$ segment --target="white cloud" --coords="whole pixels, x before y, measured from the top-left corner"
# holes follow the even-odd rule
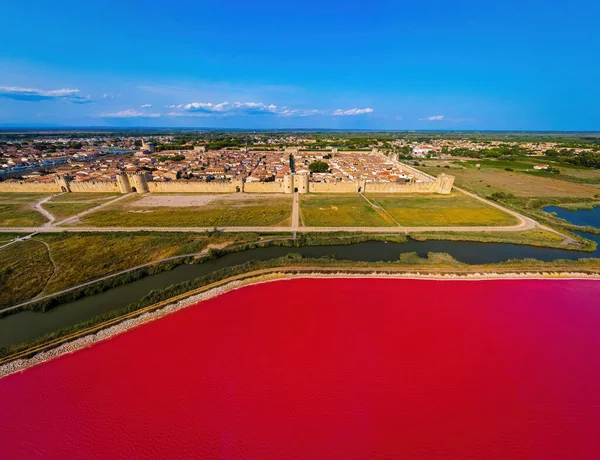
[[[350,116],[367,114],[371,113],[375,110],[371,108],[365,108],[361,109],[357,108],[353,108],[351,109],[344,110],[342,109],[338,109],[334,111],[332,115],[337,116]]]
[[[27,101],[60,100],[75,103],[85,103],[92,102],[91,96],[82,96],[79,89],[40,90],[31,88],[13,87],[0,86],[0,97],[3,97],[16,100]]]
[[[278,112],[277,106],[273,104],[268,105],[261,102],[238,102],[230,103],[226,101],[224,102],[215,104],[211,103],[195,102],[175,107],[178,109],[191,112],[211,113],[226,114],[273,114]]]
[[[255,115],[299,116],[301,117],[320,114],[323,112],[317,110],[291,109],[285,106],[279,107],[274,104],[267,104],[260,102],[235,102],[231,103],[226,101],[221,103],[201,102],[194,102],[186,104],[170,105],[165,107],[174,110],[167,115],[176,117],[205,116]]]
[[[145,104],[141,105],[141,108],[148,108],[152,107],[152,104]]]
[[[160,114],[156,113],[145,113],[138,111],[134,109],[128,109],[113,113],[109,113],[100,115],[105,118],[157,118],[161,116]]]
[[[419,118],[419,121],[439,121],[444,119],[444,115],[434,115],[436,116],[432,116],[424,118]]]

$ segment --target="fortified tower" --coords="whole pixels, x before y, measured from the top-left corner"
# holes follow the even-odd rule
[[[60,175],[55,175],[55,181],[59,188],[61,192],[65,192],[70,193],[71,191],[70,184],[71,180],[70,176],[69,176],[65,174],[58,174]]]
[[[237,177],[232,180],[232,182],[233,186],[236,193],[244,192],[244,181],[241,177]]]
[[[286,174],[285,174],[283,181],[284,181],[284,191],[286,194],[290,194],[294,192],[294,175],[290,173]]]
[[[450,194],[452,190],[453,185],[455,178],[454,176],[443,173],[437,177],[438,188],[437,193],[444,194]]]
[[[126,194],[131,192],[131,186],[128,175],[120,171],[116,176],[119,187],[122,194]]]
[[[147,178],[145,172],[136,172],[134,173],[128,174],[130,185],[131,183],[131,191],[139,193],[145,193],[149,192],[149,188]]]
[[[366,192],[366,187],[367,183],[366,179],[360,179],[355,182],[357,186],[357,193],[362,193]]]
[[[309,175],[307,174],[294,174],[293,178],[294,186],[294,191],[298,190],[298,192],[303,194],[308,193],[309,189]]]

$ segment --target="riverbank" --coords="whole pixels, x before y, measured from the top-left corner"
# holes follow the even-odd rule
[[[75,335],[61,338],[61,343],[53,343],[21,352],[22,357],[16,358],[7,357],[0,366],[0,378],[55,358],[67,353],[71,353],[123,333],[140,325],[160,318],[187,307],[246,286],[284,280],[308,278],[359,278],[452,281],[475,281],[488,280],[504,281],[525,279],[544,280],[570,280],[589,279],[600,280],[600,272],[562,271],[547,271],[527,272],[509,271],[505,272],[497,271],[469,273],[438,273],[434,272],[426,273],[421,272],[385,273],[371,269],[369,271],[340,269],[334,273],[325,273],[314,267],[303,274],[288,270],[273,269],[245,274],[245,277],[233,277],[200,289],[203,292],[190,292],[135,312],[128,318],[120,317],[108,324],[80,331]]]

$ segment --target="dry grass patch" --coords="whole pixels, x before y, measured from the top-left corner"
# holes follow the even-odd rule
[[[34,204],[50,194],[28,193],[0,193],[0,227],[26,227],[39,226],[44,224],[49,221],[40,213],[33,208]]]
[[[429,174],[436,175],[444,172],[456,176],[456,185],[464,187],[483,195],[489,195],[495,192],[509,193],[521,197],[570,197],[574,196],[591,197],[600,193],[600,188],[593,185],[575,183],[551,177],[544,177],[537,175],[506,171],[501,169],[489,168],[482,169],[459,167],[446,162],[451,168],[423,167],[418,167]],[[572,174],[571,169],[567,174]]]
[[[7,307],[34,297],[40,293],[53,271],[53,267],[49,258],[46,247],[39,241],[30,240],[16,243],[0,250],[0,307]]]
[[[301,218],[305,226],[326,227],[378,227],[395,226],[395,223],[384,213],[371,206],[364,198],[357,194],[310,194],[308,195],[301,195],[300,206]]]
[[[397,195],[385,194],[369,195],[369,199],[384,208],[400,225],[407,226],[506,226],[515,225],[519,222],[515,217],[489,205],[459,192],[455,192],[450,195],[424,194]]]
[[[291,224],[292,196],[280,195],[265,197],[252,197],[237,194],[235,199],[219,196],[208,197],[204,196],[179,197],[175,196],[163,197],[145,196],[139,199],[124,200],[83,217],[78,224],[104,227],[210,227],[233,226],[285,226]],[[194,205],[188,206],[170,205],[155,200],[165,198],[172,200],[183,199]],[[153,200],[153,203],[143,202],[148,199]]]

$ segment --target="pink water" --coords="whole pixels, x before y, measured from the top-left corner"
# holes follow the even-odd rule
[[[390,458],[413,459],[600,459],[600,281],[447,281],[348,279],[304,279],[246,287],[176,313],[96,345],[0,380],[0,459],[42,458],[361,459]]]

